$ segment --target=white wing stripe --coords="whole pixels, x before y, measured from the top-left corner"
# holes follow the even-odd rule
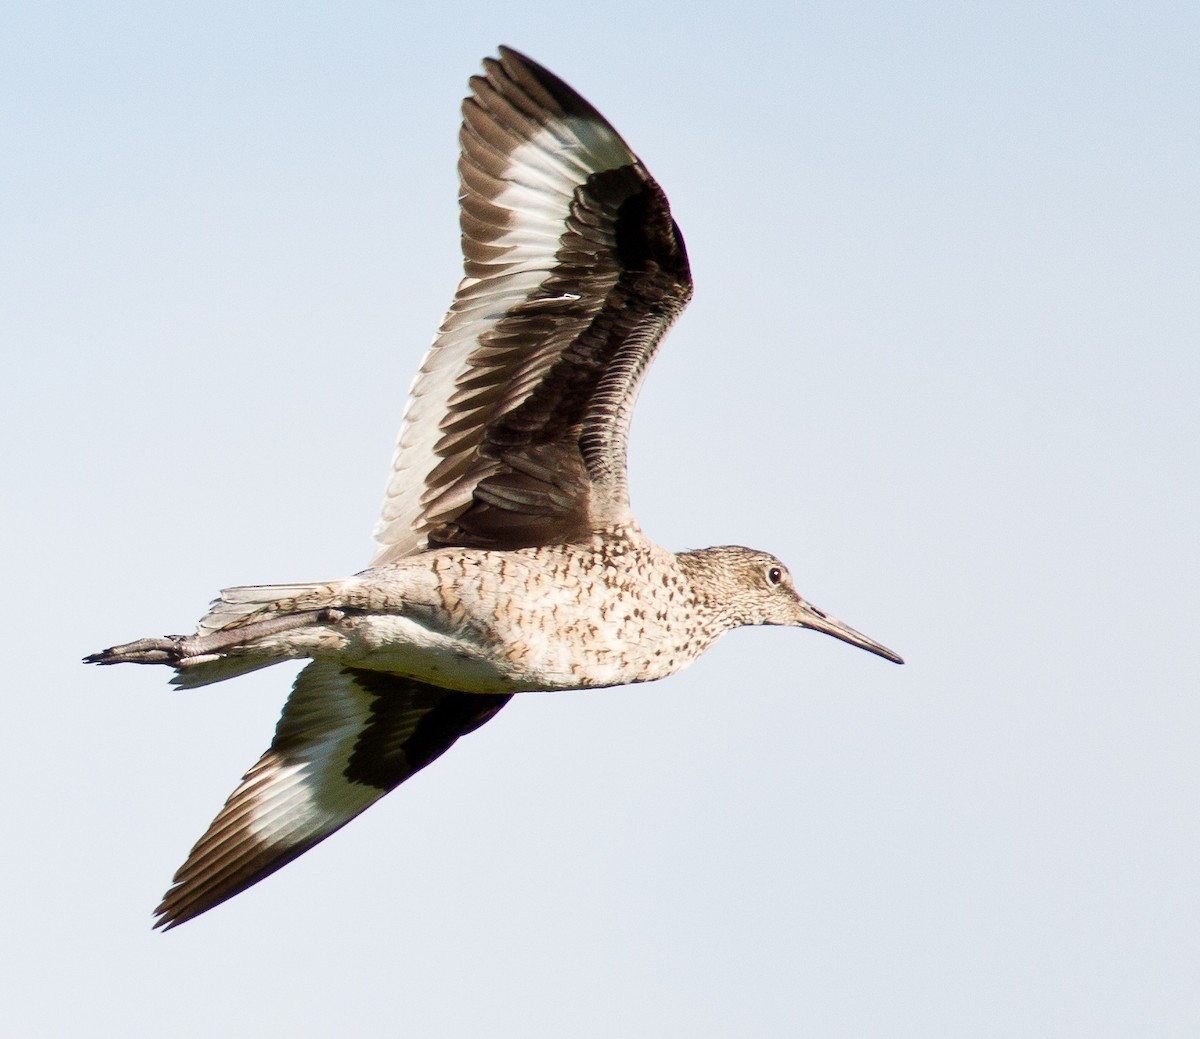
[[[468,101],[461,169],[463,185],[464,235],[474,242],[486,234],[485,260],[472,259],[452,305],[414,383],[403,420],[375,536],[382,549],[375,562],[420,549],[424,537],[419,528],[425,505],[441,498],[437,490],[424,484],[441,460],[438,447],[456,404],[469,402],[472,394],[459,392],[458,383],[473,352],[515,306],[537,296],[558,264],[556,256],[577,189],[594,173],[638,161],[606,123],[545,112],[540,121],[511,105],[487,81],[475,87],[477,102]],[[525,374],[524,391],[532,389],[545,364]],[[499,147],[505,142],[513,142],[507,155]],[[510,407],[520,402],[520,395],[511,395]]]

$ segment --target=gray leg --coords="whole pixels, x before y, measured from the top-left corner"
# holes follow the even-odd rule
[[[217,659],[224,651],[237,646],[247,646],[260,638],[311,625],[336,623],[346,615],[343,610],[323,609],[275,617],[202,636],[169,636],[157,638],[145,638],[107,649],[84,658],[84,662],[105,665],[121,663],[160,664],[183,667]]]

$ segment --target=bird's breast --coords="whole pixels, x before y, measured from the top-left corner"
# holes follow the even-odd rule
[[[679,670],[702,652],[708,642],[697,638],[687,584],[674,562],[674,556],[646,541],[628,543],[610,540],[596,545],[546,547],[506,552],[443,550],[426,557],[436,590],[417,611],[360,617],[352,640],[356,665],[394,672],[445,687],[480,692],[590,688],[656,680]]]

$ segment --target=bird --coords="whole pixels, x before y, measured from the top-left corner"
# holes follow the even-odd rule
[[[199,688],[287,660],[304,660],[270,742],[189,854],[155,912],[155,928],[172,929],[251,887],[330,835],[498,713],[519,692],[598,688],[659,680],[690,664],[726,632],[745,625],[790,625],[819,631],[899,664],[900,656],[801,598],[785,565],[769,553],[732,544],[673,553],[643,534],[630,509],[626,457],[630,414],[658,344],[692,297],[692,279],[684,240],[661,188],[616,130],[575,89],[517,50],[502,46],[470,80],[459,136],[460,222],[464,277],[411,387],[376,528],[377,553],[366,570],[341,580],[226,588],[191,634],[144,638],[84,657],[89,664],[161,664],[173,668],[176,687]]]

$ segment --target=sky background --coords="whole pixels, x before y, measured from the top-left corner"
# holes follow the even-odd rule
[[[443,1037],[871,1036],[1193,1036],[1200,1033],[1200,680],[1197,658],[1200,482],[1200,10],[1193,2],[665,4],[81,3],[7,2],[0,19],[0,323],[7,373],[3,386],[5,843],[0,953],[5,1029],[20,1037],[401,1035]],[[268,741],[294,671],[281,667],[191,694],[169,690],[165,669],[83,669],[81,655],[138,636],[188,631],[222,585],[337,577],[363,567],[408,384],[460,277],[455,171],[458,104],[481,58],[503,42],[524,50],[569,81],[611,119],[667,191],[691,254],[697,294],[651,372],[633,426],[631,493],[644,530],[672,549],[740,541],[784,557],[805,597],[905,655],[903,669],[814,633],[763,628],[733,633],[690,670],[654,686],[526,697],[335,837],[251,891],[168,935],[150,931],[151,911],[192,844]]]

